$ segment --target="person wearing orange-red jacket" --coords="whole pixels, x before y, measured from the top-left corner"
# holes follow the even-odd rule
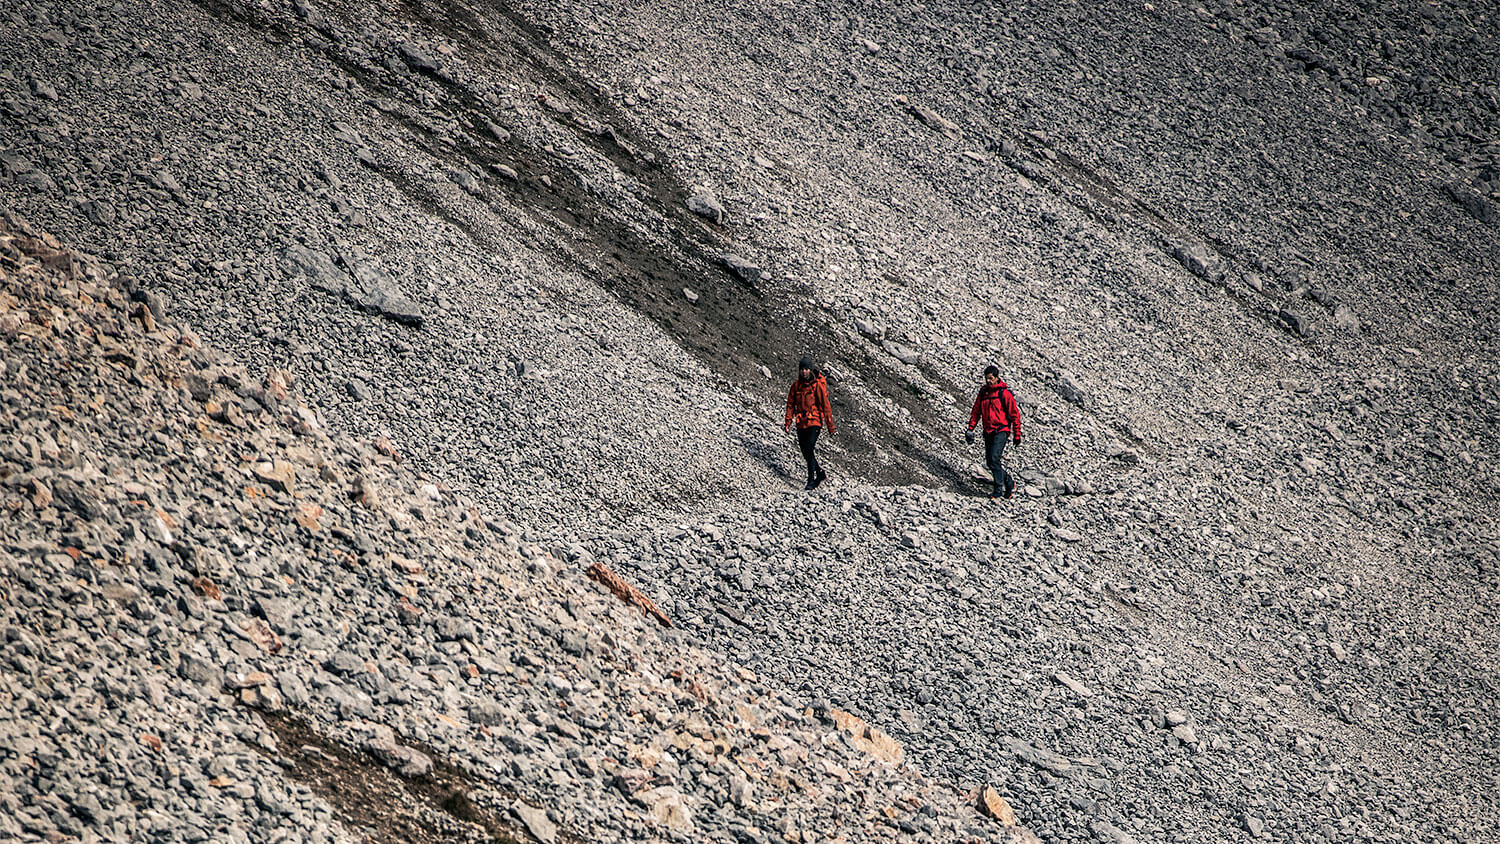
[[[789,431],[795,423],[799,447],[807,465],[808,477],[805,489],[813,490],[828,477],[816,458],[815,447],[820,431],[826,427],[830,436],[834,434],[835,427],[828,395],[826,380],[809,356],[803,355],[799,362],[799,376],[790,389],[787,400],[784,429]]]
[[[966,439],[973,443],[975,426],[982,420],[985,445],[985,463],[992,473],[995,487],[989,496],[991,500],[1001,497],[1008,498],[1012,496],[1015,483],[1001,463],[1007,437],[1018,447],[1021,442],[1021,418],[1018,405],[1009,387],[1000,377],[998,366],[990,365],[984,371],[984,383],[979,390],[972,408]]]

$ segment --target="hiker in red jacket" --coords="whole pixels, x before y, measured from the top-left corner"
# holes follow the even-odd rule
[[[980,388],[971,412],[966,440],[973,443],[975,425],[982,420],[985,446],[985,462],[993,474],[994,488],[989,497],[992,501],[1002,496],[1007,499],[1012,496],[1015,484],[1013,479],[1003,467],[1001,460],[1007,435],[1018,448],[1021,442],[1021,421],[1019,409],[1013,393],[1001,378],[997,366],[991,365],[984,370],[985,384]]]
[[[807,464],[808,478],[805,489],[813,490],[828,477],[817,461],[814,451],[819,434],[825,425],[831,437],[834,433],[834,424],[825,379],[809,356],[803,355],[799,362],[799,376],[792,386],[788,394],[784,428],[788,431],[795,422],[799,446]]]

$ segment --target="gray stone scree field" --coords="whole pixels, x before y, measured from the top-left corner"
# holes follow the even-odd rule
[[[29,332],[58,326],[17,299],[6,354],[7,652],[20,679],[81,656],[123,671],[47,688],[14,679],[3,723],[32,743],[0,760],[17,787],[0,815],[26,836],[370,835],[344,803],[303,793],[287,817],[232,788],[304,774],[322,757],[258,755],[278,728],[212,692],[214,674],[265,673],[235,695],[273,698],[339,749],[409,738],[473,779],[476,811],[524,827],[538,805],[582,839],[862,840],[1024,836],[972,808],[987,784],[1045,841],[1475,841],[1500,833],[1496,601],[1500,390],[1495,321],[1500,255],[1500,24],[1494,3],[1185,4],[519,3],[200,2],[173,6],[19,2],[0,14],[0,204],[82,254],[106,288],[246,368],[201,396],[164,378],[139,385],[168,403],[137,434],[89,404]],[[905,753],[901,792],[845,785],[854,802],[801,788],[746,798],[708,735],[603,703],[574,737],[533,696],[555,674],[580,698],[654,681],[615,652],[656,633],[615,600],[582,576],[599,562],[640,588],[676,626],[652,654],[689,654],[663,719],[694,711],[693,677],[717,700],[743,700],[776,723]],[[319,502],[354,543],[297,523],[296,498],[253,468],[320,435],[355,441],[330,490],[371,459],[397,474],[369,525]],[[999,363],[1027,415],[1017,498],[996,507],[979,496],[977,453],[960,436],[980,368]],[[826,444],[834,479],[811,496],[799,491],[800,462],[778,423],[793,360],[805,349],[827,361],[841,431]],[[109,773],[54,725],[58,706],[92,712],[108,747],[147,732],[196,765],[194,776]],[[110,621],[146,627],[102,645],[103,626],[42,621],[120,581],[139,591]],[[287,386],[312,409],[242,455],[214,452],[208,433],[280,412]],[[200,717],[164,733],[132,725],[149,684]],[[222,497],[150,487],[137,463],[170,457]],[[503,614],[465,591],[502,575],[540,603]],[[294,578],[307,631],[255,602],[278,576]],[[517,658],[524,635],[554,643],[574,624],[617,641]],[[461,837],[485,826],[411,795],[413,820]],[[276,501],[283,536],[246,520],[246,480]],[[130,799],[81,807],[57,784],[89,781]],[[193,528],[188,537],[153,535],[152,510]],[[257,619],[283,642],[275,657],[245,633]],[[90,483],[117,490],[112,509],[89,510]],[[558,617],[541,594],[594,602]],[[591,750],[627,724],[632,750]],[[216,605],[191,591],[197,576],[224,592]],[[439,634],[436,618],[473,626],[469,636]],[[828,769],[782,755],[799,779]],[[533,759],[535,734],[565,742]],[[96,448],[58,444],[85,429]]]
[[[289,373],[273,369],[258,379],[158,313],[151,293],[119,286],[111,270],[9,217],[0,222],[0,332],[6,341],[3,557],[0,561],[4,655],[0,827],[7,840],[374,842],[667,840],[674,841],[1034,840],[996,790],[968,794],[921,776],[891,737],[849,712],[806,703],[657,622],[661,610],[606,569],[569,567],[445,487],[410,471],[385,437],[368,443],[326,432],[321,415],[298,400]]]

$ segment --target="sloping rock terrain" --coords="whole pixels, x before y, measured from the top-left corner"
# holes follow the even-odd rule
[[[1024,830],[980,817],[975,799],[916,774],[895,741],[846,711],[811,708],[742,667],[691,645],[642,610],[651,605],[606,569],[568,567],[444,487],[406,469],[387,443],[332,436],[275,369],[259,381],[132,297],[107,269],[8,218],[0,228],[0,318],[6,350],[3,558],[4,758],[0,829],[11,840],[307,841],[578,840],[891,840],[911,834],[937,840],[1035,841]]]
[[[280,676],[235,691],[270,689],[316,733],[361,751],[378,725],[433,748],[493,791],[493,745],[424,721],[497,693],[452,665],[404,702],[382,685],[420,665],[531,641],[455,584],[495,571],[549,596],[591,594],[582,573],[601,563],[640,588],[677,627],[661,648],[724,683],[720,699],[775,700],[810,730],[845,710],[894,737],[925,774],[966,795],[992,784],[1046,841],[1474,841],[1500,832],[1496,641],[1499,378],[1495,340],[1500,240],[1495,7],[1433,3],[860,4],[643,2],[488,5],[414,0],[386,10],[349,2],[207,0],[179,7],[123,2],[21,3],[0,15],[0,199],[36,225],[116,268],[144,332],[170,314],[246,370],[183,383],[167,410],[207,414],[199,438],[260,417],[283,433],[193,460],[224,463],[220,525],[151,501],[136,513],[78,511],[35,471],[62,422],[44,412],[55,367],[6,355],[8,403],[38,414],[11,445],[14,570],[41,607],[77,599],[70,546],[130,584],[168,564],[223,588],[192,548],[241,559],[246,482],[276,502],[286,531],[234,578],[292,577],[323,596],[295,638],[250,603],[254,581],[204,611],[177,589],[134,636],[175,655],[204,643],[188,673],[253,671],[255,617],[334,692],[302,698]],[[763,825],[706,762],[683,764],[692,747],[668,751],[700,836],[930,837],[1011,834],[924,790],[916,816],[810,807],[805,823]],[[614,773],[562,751],[526,762],[535,734],[583,742],[500,694],[495,725],[519,793],[586,838],[672,834],[670,805],[650,822],[580,810]],[[297,523],[291,497],[320,460],[275,455],[323,431],[374,444],[324,459],[340,488],[375,465],[392,474],[372,550]],[[1023,489],[999,507],[978,496],[976,454],[960,438],[979,369],[997,361],[1024,407],[1025,442],[1009,456]],[[792,362],[805,350],[826,361],[840,433],[825,440],[834,479],[811,496],[799,491],[800,458],[778,427]],[[382,573],[387,622],[414,608],[475,627],[423,650],[376,633],[351,652],[335,626],[368,602],[352,584],[393,553],[422,572]],[[227,741],[250,767],[268,730],[216,696],[187,697],[242,732],[177,730],[199,756]],[[28,833],[114,834],[84,808],[36,810],[52,777],[13,801]],[[511,662],[533,684],[550,673],[608,691],[601,649]],[[601,626],[541,602],[522,613],[559,629]],[[28,611],[9,644],[33,662],[44,636]],[[332,493],[315,503],[342,529],[365,511]],[[632,610],[613,607],[609,635],[653,637]],[[199,531],[200,540],[153,535],[152,509]],[[71,691],[14,707],[31,725]],[[430,576],[440,597],[416,602],[403,576]],[[311,410],[279,420],[291,384]],[[120,543],[84,534],[108,528],[140,549],[100,553]],[[527,562],[484,551],[509,537]]]

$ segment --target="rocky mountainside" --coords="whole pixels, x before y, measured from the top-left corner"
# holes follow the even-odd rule
[[[968,795],[921,777],[889,735],[849,713],[807,703],[686,640],[651,601],[604,566],[569,567],[442,485],[407,469],[387,439],[367,443],[325,431],[320,414],[297,400],[289,374],[274,369],[259,380],[156,312],[143,290],[122,288],[110,270],[7,217],[0,226],[0,330],[6,339],[4,541],[4,759],[0,830],[9,840],[380,841],[892,840],[911,834],[938,840],[1034,841],[994,789]]]
[[[325,738],[330,758],[397,735],[433,748],[503,816],[500,788],[541,803],[582,839],[683,835],[733,840],[1018,835],[955,802],[991,784],[1045,841],[1469,841],[1500,832],[1496,660],[1499,379],[1495,340],[1500,246],[1496,7],[1435,3],[850,4],[495,4],[207,0],[183,4],[18,3],[0,15],[0,203],[120,276],[97,279],[246,368],[173,388],[150,417],[75,407],[97,449],[43,451],[72,420],[50,414],[65,348],[27,339],[42,322],[18,298],[7,350],[8,455],[10,659],[119,660],[115,646],[33,613],[122,582],[158,656],[122,663],[150,685],[157,662],[211,690],[215,671],[266,674],[235,694],[278,698],[293,719],[258,721],[213,692],[182,695],[232,730],[176,730],[183,759],[233,752],[273,776],[252,749],[281,724]],[[566,645],[566,629],[649,636],[627,610],[549,610],[542,597],[611,606],[582,575],[596,564],[620,573],[676,625],[662,646],[719,699],[780,706],[792,732],[852,723],[850,748],[888,733],[925,776],[912,812],[816,796],[791,824],[733,798],[733,777],[675,747],[661,782],[637,782],[597,761],[592,728],[550,728],[556,711],[493,690],[553,673],[584,697],[624,687],[597,646],[521,658],[525,635]],[[7,808],[27,835],[195,834],[154,791],[119,818],[64,804],[38,761],[80,758],[37,743],[8,757],[6,775],[30,783]],[[347,541],[300,526],[270,450],[347,436],[348,457],[280,457],[302,477],[328,464],[336,488],[376,461],[401,491],[364,527],[358,506],[331,512]],[[960,437],[981,367],[999,364],[1026,415],[1019,496],[997,507],[979,495],[977,455]],[[826,362],[840,432],[825,442],[834,479],[811,496],[799,490],[800,460],[778,424],[794,360],[806,351]],[[401,601],[472,633],[406,637],[338,622],[372,610],[370,588],[399,620]],[[579,809],[663,788],[691,810],[693,829]],[[219,490],[196,519],[197,487],[134,493],[140,461],[171,455]],[[238,487],[272,492],[284,532],[247,564],[203,562],[197,547],[237,561],[261,530]],[[264,556],[309,591],[308,633],[280,630]],[[79,511],[58,494],[43,466],[151,506]],[[44,701],[13,692],[9,724],[50,730],[71,688]],[[537,591],[527,627],[496,616],[503,575]],[[440,732],[423,711],[458,720],[489,700],[505,713],[483,732]],[[276,841],[265,803],[245,799],[227,824]],[[435,583],[424,606],[386,566],[393,554]],[[262,438],[220,453],[209,442],[262,413]],[[105,672],[82,683],[104,697],[112,742],[126,723]],[[149,510],[195,527],[191,539],[154,534]],[[202,802],[216,793],[139,774],[142,783]],[[82,766],[69,773],[116,790],[121,776]],[[200,576],[220,590],[219,605],[182,592]],[[375,666],[364,675],[329,664],[341,652]],[[493,522],[529,557],[494,551]],[[280,420],[290,385],[311,410]],[[595,724],[630,712],[593,697]],[[285,642],[270,657],[246,624]],[[489,592],[457,598],[470,569]],[[666,694],[674,716],[698,706]]]

